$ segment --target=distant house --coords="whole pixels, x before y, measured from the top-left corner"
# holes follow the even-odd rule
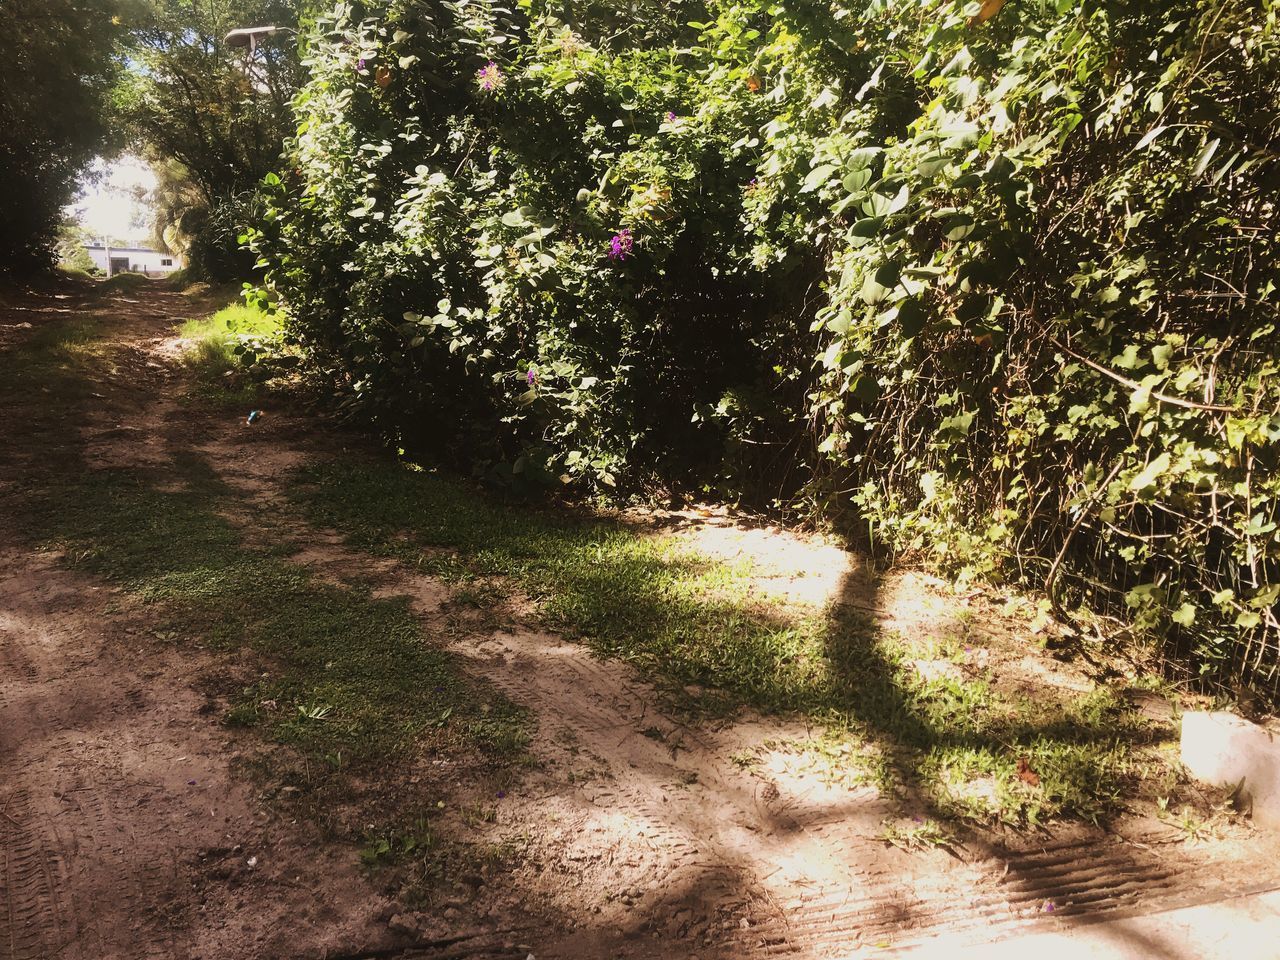
[[[179,255],[157,251],[149,248],[112,246],[104,244],[86,244],[85,249],[97,268],[110,276],[126,272],[137,273],[153,277],[167,275],[183,267],[183,261]]]

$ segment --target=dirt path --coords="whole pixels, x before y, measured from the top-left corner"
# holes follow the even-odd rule
[[[0,349],[64,310],[97,311],[123,349],[112,379],[94,386],[104,401],[81,429],[89,465],[130,468],[195,453],[240,495],[230,515],[248,537],[303,539],[307,547],[293,559],[339,581],[354,570],[378,583],[378,594],[409,596],[428,636],[446,636],[472,670],[539,718],[531,751],[538,761],[490,823],[469,825],[475,843],[522,836],[524,850],[512,870],[417,913],[385,898],[351,851],[278,813],[235,768],[237,759],[256,750],[251,734],[232,734],[219,725],[218,679],[246,668],[222,653],[142,647],[151,612],[101,583],[67,570],[57,556],[34,553],[0,517],[0,959],[369,956],[419,940],[481,929],[491,936],[415,956],[658,957],[849,957],[944,934],[957,943],[990,939],[993,930],[1052,929],[1077,917],[1116,916],[1212,899],[1245,886],[1268,887],[1277,876],[1270,848],[1244,833],[1187,849],[1161,824],[1139,820],[1107,833],[1075,827],[1032,836],[979,836],[962,849],[905,852],[882,842],[881,821],[905,813],[872,789],[833,782],[790,746],[813,735],[801,724],[745,715],[732,722],[694,724],[665,715],[660,697],[625,665],[597,660],[583,647],[538,630],[527,601],[511,597],[498,627],[480,617],[458,629],[449,586],[349,550],[332,532],[307,530],[284,496],[291,469],[334,446],[314,420],[273,411],[251,432],[238,418],[179,409],[172,328],[193,307],[177,294],[151,290],[109,298],[81,291],[68,301],[36,297],[4,311]],[[19,436],[6,451],[0,490],[20,499],[24,462],[40,453]],[[741,546],[756,536],[729,529],[711,536]]]

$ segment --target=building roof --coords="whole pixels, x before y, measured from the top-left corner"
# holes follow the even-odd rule
[[[103,244],[96,243],[84,245],[87,250],[104,250],[109,249],[116,252],[127,253],[151,253],[163,256],[173,256],[173,254],[166,253],[150,248],[133,247],[112,245],[108,246]]]

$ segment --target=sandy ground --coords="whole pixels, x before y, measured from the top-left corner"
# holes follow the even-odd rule
[[[529,602],[512,595],[498,625],[482,617],[458,627],[448,585],[351,551],[332,532],[308,530],[283,496],[290,469],[335,445],[317,420],[273,410],[252,430],[237,417],[194,417],[178,410],[173,323],[194,309],[182,296],[156,289],[112,298],[81,290],[14,301],[0,311],[0,350],[67,310],[103,310],[124,351],[118,382],[98,386],[131,399],[82,427],[91,465],[129,468],[194,450],[252,506],[256,520],[240,515],[247,537],[259,536],[264,517],[307,545],[294,559],[338,580],[354,569],[378,582],[379,594],[409,596],[428,636],[445,636],[469,669],[536,714],[535,769],[504,799],[494,823],[467,827],[476,843],[521,837],[524,851],[510,872],[465,885],[427,911],[413,911],[385,895],[348,846],[329,842],[264,801],[236,762],[259,748],[251,734],[233,734],[219,724],[218,680],[246,669],[231,656],[140,647],[149,626],[147,609],[21,543],[0,516],[0,960],[120,958],[418,957],[709,958],[886,956],[924,942],[954,948],[1014,936],[1062,932],[1081,920],[1138,915],[1277,885],[1275,842],[1241,828],[1192,848],[1162,825],[1139,817],[1105,832],[1074,826],[1037,834],[986,834],[957,849],[909,853],[881,842],[881,822],[904,813],[869,787],[844,783],[792,746],[816,733],[799,723],[744,714],[730,722],[694,723],[666,713],[663,698],[623,664],[599,661],[583,647],[538,629]],[[768,561],[757,588],[797,603],[822,603],[835,594],[907,633],[953,627],[1000,632],[1000,611],[982,602],[970,611],[927,578],[906,573],[878,581],[853,557],[826,543],[697,511],[662,519],[707,552]],[[996,654],[1026,688],[1088,689],[1087,677],[1038,659],[1011,633]],[[0,461],[0,483],[20,491],[22,455]]]

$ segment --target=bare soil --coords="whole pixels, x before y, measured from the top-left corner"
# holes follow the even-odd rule
[[[903,850],[882,841],[882,821],[912,814],[866,785],[846,783],[795,745],[817,734],[800,722],[743,714],[730,721],[694,721],[666,710],[664,698],[624,664],[598,660],[584,647],[538,629],[532,604],[513,593],[494,615],[460,616],[449,585],[346,548],[336,533],[308,529],[284,496],[291,469],[352,442],[306,414],[272,409],[251,429],[242,417],[181,408],[173,326],[199,306],[160,287],[114,296],[78,286],[73,291],[16,297],[0,308],[0,351],[69,311],[90,311],[108,325],[123,357],[114,377],[94,388],[127,404],[81,426],[93,467],[127,467],[195,451],[241,495],[232,516],[247,537],[289,538],[305,545],[294,558],[335,579],[373,579],[380,594],[409,596],[428,636],[440,636],[472,671],[536,714],[535,767],[502,796],[483,795],[465,760],[432,758],[386,773],[385,790],[433,795],[447,788],[459,815],[444,819],[461,842],[517,849],[519,854],[415,910],[358,863],[356,852],[273,800],[248,770],[265,749],[252,735],[223,727],[218,692],[255,669],[251,657],[143,644],[153,627],[148,609],[24,542],[0,515],[0,960],[139,958],[319,958],[362,957],[711,958],[884,956],[930,936],[973,941],[1096,918],[1157,910],[1276,884],[1275,842],[1237,824],[1192,847],[1166,825],[1138,815],[1105,831],[1076,825],[1033,833],[972,832],[950,849]],[[1017,684],[1088,690],[1088,677],[1026,649],[1026,626],[983,598],[958,599],[919,573],[877,578],[854,557],[827,543],[699,511],[661,518],[708,552],[770,562],[757,588],[796,603],[822,603],[839,587],[894,629],[911,634],[954,627],[983,632]],[[0,489],[21,493],[21,464],[39,451],[3,446]],[[468,805],[494,809],[492,819],[463,816]]]

